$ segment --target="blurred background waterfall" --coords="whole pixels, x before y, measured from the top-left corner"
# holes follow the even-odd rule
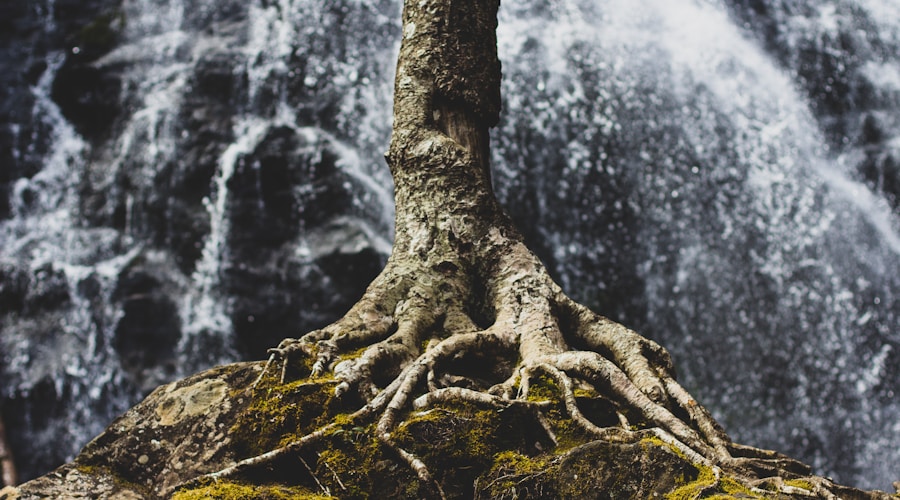
[[[855,486],[887,489],[900,475],[900,363],[895,362],[900,346],[900,0],[505,0],[501,6],[499,44],[504,73],[502,122],[492,134],[494,179],[498,195],[565,290],[591,307],[663,343],[674,355],[681,380],[739,442],[780,450],[812,464],[817,472]],[[391,177],[382,158],[390,134],[392,79],[399,38],[400,0],[37,0],[0,5],[0,406],[23,479],[41,475],[72,456],[115,417],[158,385],[220,363],[263,357],[267,348],[338,318],[382,268],[391,247],[393,218]]]

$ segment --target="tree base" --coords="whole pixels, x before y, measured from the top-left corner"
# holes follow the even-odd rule
[[[256,472],[298,457],[323,492],[335,492],[333,485],[324,487],[321,454],[312,450],[342,450],[347,443],[334,436],[353,432],[373,438],[378,452],[399,462],[417,479],[416,495],[432,498],[467,497],[476,492],[459,490],[483,477],[488,491],[509,474],[530,485],[536,476],[507,470],[496,462],[504,452],[516,463],[536,470],[572,460],[571,451],[586,446],[626,447],[649,443],[676,455],[697,472],[680,476],[704,481],[694,497],[741,488],[759,495],[767,491],[833,498],[831,483],[810,476],[809,467],[775,452],[733,444],[715,420],[675,380],[670,356],[661,346],[616,323],[599,316],[564,296],[537,259],[518,241],[496,235],[491,245],[504,273],[478,280],[458,272],[463,266],[452,261],[429,262],[428,254],[411,261],[394,257],[358,303],[341,320],[298,339],[286,339],[275,349],[251,388],[252,398],[266,398],[295,379],[309,378],[327,385],[332,393],[319,395],[345,414],[307,425],[300,416],[284,416],[296,423],[291,436],[255,450],[237,463],[194,479],[179,487],[190,489],[227,479],[253,478]],[[471,421],[502,422],[512,435],[503,437],[470,425]],[[478,449],[448,450],[441,444],[451,436]],[[446,478],[461,467],[478,473],[462,482]],[[516,446],[495,449],[486,443],[504,443],[517,438]],[[445,457],[463,457],[463,463],[448,464]],[[352,469],[368,466],[357,458]],[[486,282],[489,295],[477,294]],[[507,471],[490,480],[492,470]],[[308,410],[281,408],[282,413]],[[443,436],[437,443],[426,435]],[[483,304],[493,304],[488,314]]]

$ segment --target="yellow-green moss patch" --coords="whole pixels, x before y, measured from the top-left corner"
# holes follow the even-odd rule
[[[753,492],[747,487],[728,477],[723,477],[717,480],[712,469],[706,466],[695,464],[700,474],[692,481],[679,487],[666,495],[666,500],[691,500],[702,498],[711,500],[737,498],[763,498]]]
[[[272,485],[257,486],[225,481],[220,481],[213,484],[176,492],[171,500],[289,500],[293,499],[314,500],[324,500],[336,498],[332,496],[315,493],[300,487],[291,487]]]
[[[230,431],[235,443],[235,449],[243,456],[254,456],[285,445],[325,425],[336,415],[341,413],[340,403],[334,400],[334,382],[310,382],[306,379],[295,382],[277,385],[261,384],[254,392],[248,405],[237,418]]]
[[[809,491],[814,491],[815,487],[809,481],[801,479],[791,479],[793,480],[788,480],[783,483],[787,486],[803,489]]]
[[[546,375],[543,375],[532,379],[528,389],[528,394],[527,399],[530,401],[556,401],[563,392],[557,383],[553,378]]]
[[[496,492],[514,491],[517,483],[522,477],[534,475],[543,473],[549,468],[551,455],[543,455],[539,457],[530,457],[514,451],[505,451],[495,455],[493,465],[488,475],[489,477],[494,476],[498,477],[496,484],[490,484],[491,491]]]

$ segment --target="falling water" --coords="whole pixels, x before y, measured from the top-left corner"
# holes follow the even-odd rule
[[[532,222],[530,237],[548,259],[565,287],[600,311],[620,319],[661,341],[674,353],[683,380],[738,440],[790,452],[841,480],[888,488],[900,459],[892,449],[898,438],[893,396],[898,389],[896,370],[884,362],[897,347],[896,269],[900,269],[900,218],[885,196],[857,178],[851,157],[853,136],[831,145],[816,108],[787,69],[750,33],[731,21],[733,7],[719,1],[637,2],[521,2],[507,8],[500,24],[506,118],[495,138],[500,190],[513,212]],[[880,105],[896,110],[896,99]],[[896,69],[897,59],[881,62]]]
[[[3,324],[2,351],[4,355],[3,396],[8,397],[14,391],[36,415],[25,415],[25,426],[35,430],[29,435],[36,460],[58,459],[54,454],[61,452],[72,454],[83,444],[86,437],[102,430],[106,420],[124,409],[137,395],[123,383],[108,340],[119,313],[108,305],[117,272],[134,253],[115,254],[120,239],[114,231],[81,227],[76,215],[78,201],[75,186],[85,164],[88,145],[62,116],[59,108],[50,97],[53,81],[65,59],[65,54],[52,50],[45,55],[46,68],[30,92],[33,97],[32,117],[36,124],[29,148],[44,142],[50,145],[44,155],[43,168],[32,177],[16,179],[10,195],[11,219],[0,224],[0,233],[5,263],[14,258],[22,266],[8,276],[1,289],[14,289],[16,276],[31,275],[34,316],[12,326],[8,320]],[[44,12],[48,32],[55,30],[51,1]],[[51,302],[65,302],[67,307],[55,310],[41,310]],[[42,419],[56,417],[62,425]]]

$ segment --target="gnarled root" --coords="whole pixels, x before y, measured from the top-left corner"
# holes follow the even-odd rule
[[[410,412],[449,402],[501,409],[514,405],[528,405],[539,415],[552,401],[533,396],[535,384],[553,388],[554,398],[566,416],[588,437],[611,441],[633,440],[634,429],[647,429],[697,464],[738,474],[749,482],[787,474],[792,478],[809,474],[807,467],[775,453],[733,444],[715,420],[675,381],[671,359],[663,347],[618,324],[596,314],[565,296],[537,260],[520,242],[500,240],[501,257],[493,261],[501,271],[487,280],[474,280],[471,273],[462,273],[463,264],[414,265],[415,272],[397,273],[393,268],[410,269],[409,262],[391,263],[365,295],[340,321],[297,339],[285,339],[272,353],[254,389],[268,372],[280,369],[283,382],[291,365],[306,365],[310,378],[325,376],[330,372],[339,383],[335,392],[339,397],[354,391],[366,404],[350,417],[357,422],[375,423],[376,437],[440,497],[445,496],[424,461],[394,442],[391,434]],[[287,445],[203,477],[197,480],[226,478],[314,444],[337,424],[329,424]],[[615,421],[594,414],[579,401],[579,391],[601,397],[615,407]],[[475,285],[486,287],[477,306],[472,307]],[[551,426],[541,417],[549,441],[556,442]],[[487,327],[478,326],[486,317],[492,320]]]

